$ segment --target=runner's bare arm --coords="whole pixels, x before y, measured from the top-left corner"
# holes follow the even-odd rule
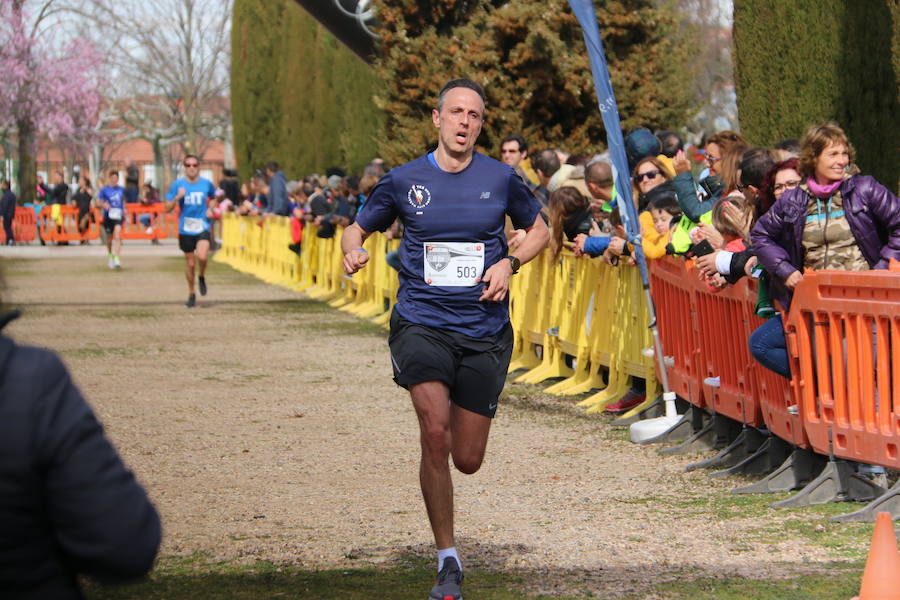
[[[512,274],[512,266],[509,260],[502,259],[485,271],[482,281],[487,284],[479,300],[499,302],[504,300],[508,291],[510,278]],[[510,255],[517,257],[522,265],[531,260],[545,248],[549,240],[549,231],[541,216],[538,214],[533,224],[525,229],[525,237],[519,245]]]
[[[343,261],[343,268],[347,274],[353,274],[360,270],[369,261],[369,256],[362,246],[369,233],[365,231],[357,224],[353,223],[345,229],[341,239],[341,248],[344,256]]]
[[[185,187],[180,187],[176,196],[171,200],[166,199],[165,206],[165,211],[170,212],[174,209],[175,203],[185,196]]]

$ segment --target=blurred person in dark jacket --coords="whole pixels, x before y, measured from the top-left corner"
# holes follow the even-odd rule
[[[59,358],[50,351],[17,344],[0,334],[0,598],[7,600],[74,600],[83,598],[77,577],[85,576],[103,583],[122,582],[144,576],[152,567],[162,535],[158,514],[133,474],[127,469]],[[0,315],[0,330],[19,314]]]
[[[17,202],[16,196],[11,190],[10,182],[4,178],[0,183],[0,187],[2,187],[2,197],[0,197],[0,217],[3,221],[3,225],[6,237],[5,245],[14,245],[14,239],[13,224]]]

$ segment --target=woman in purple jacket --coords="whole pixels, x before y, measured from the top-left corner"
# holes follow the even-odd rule
[[[851,163],[853,150],[843,130],[834,122],[811,126],[802,140],[798,167],[802,183],[796,188],[787,190],[768,212],[759,219],[751,234],[752,247],[760,263],[771,276],[773,297],[787,310],[793,290],[802,279],[804,269],[855,270],[886,269],[891,258],[900,260],[900,205],[896,196],[870,176],[848,175],[847,168]],[[764,366],[787,378],[791,377],[782,320],[779,315],[763,323],[749,338],[750,352]]]

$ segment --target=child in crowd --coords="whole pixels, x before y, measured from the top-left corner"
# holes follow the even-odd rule
[[[646,193],[647,209],[639,217],[642,229],[642,244],[645,256],[649,260],[658,259],[666,255],[668,245],[671,239],[671,232],[680,219],[682,214],[673,185],[665,182]]]
[[[717,201],[714,205],[712,211],[712,224],[714,228],[722,237],[722,249],[731,252],[743,252],[747,247],[750,227],[753,217],[753,207],[742,195],[732,194]],[[721,275],[715,274],[706,280],[711,289],[721,289],[726,283]]]

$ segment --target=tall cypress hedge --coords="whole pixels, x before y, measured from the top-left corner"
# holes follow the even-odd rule
[[[898,69],[900,62],[900,5],[897,0],[734,0],[735,78],[741,129],[750,140],[762,145],[770,145],[782,139],[800,137],[809,125],[826,120],[835,120],[844,127],[857,151],[857,161],[864,174],[869,174],[896,191],[900,174],[900,152],[897,133],[900,129],[900,111],[898,105]]]
[[[290,178],[313,172],[323,173],[328,166],[340,166],[356,173],[378,153],[378,140],[383,127],[383,113],[372,101],[380,88],[372,69],[339,42],[293,0],[234,0],[231,83],[235,148],[242,179],[270,160],[278,161]]]

